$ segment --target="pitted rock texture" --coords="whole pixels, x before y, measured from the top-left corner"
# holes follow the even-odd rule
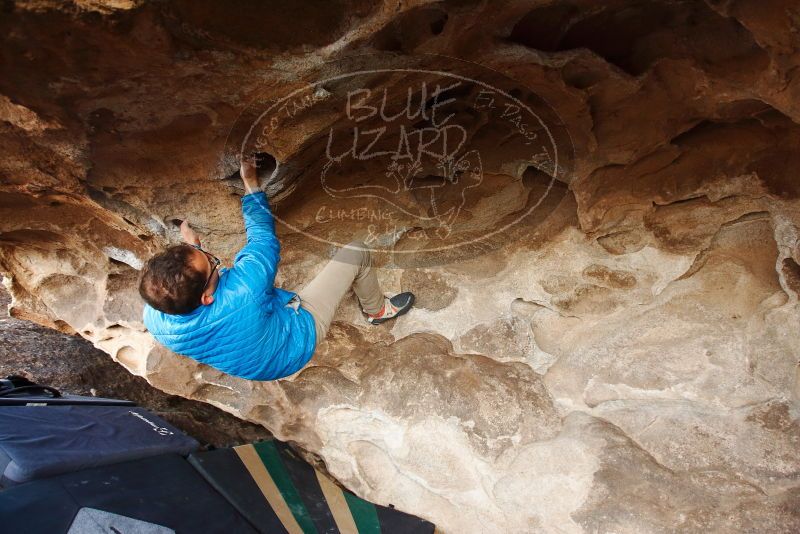
[[[236,6],[204,0],[167,1],[3,1],[0,22],[0,266],[13,299],[11,314],[85,337],[131,371],[166,392],[201,400],[257,423],[319,458],[344,485],[368,499],[421,515],[448,532],[797,532],[800,528],[800,313],[800,199],[800,5],[789,0],[669,1],[616,0],[422,2],[243,2]],[[379,68],[402,57],[414,62],[424,54],[449,55],[484,66],[512,79],[541,97],[558,113],[574,150],[569,173],[560,175],[534,216],[519,223],[499,241],[479,244],[466,255],[423,262],[399,261],[379,273],[387,292],[419,288],[419,306],[395,323],[368,329],[352,297],[342,305],[329,336],[307,368],[284,380],[262,384],[233,378],[158,347],[143,326],[135,282],[144,259],[179,239],[176,220],[190,219],[209,248],[229,262],[244,240],[229,136],[252,100],[268,101],[315,80],[325,62],[348,58],[364,68]],[[323,99],[341,97],[335,88],[291,120],[294,132],[271,142],[277,173],[265,181],[278,215],[290,214],[312,231],[319,223],[319,183],[303,178],[318,171],[320,153],[307,149],[337,121]],[[487,182],[464,206],[469,223],[453,231],[465,235],[517,214],[543,188],[540,174],[508,163],[504,137],[476,118],[470,144],[481,151]],[[333,250],[279,224],[283,250],[278,285],[296,290],[316,273]],[[397,78],[374,76],[370,89],[397,91]],[[333,233],[348,241],[353,227],[343,219]],[[413,250],[415,243],[404,234],[395,245]],[[358,204],[344,199],[340,208],[351,211]]]

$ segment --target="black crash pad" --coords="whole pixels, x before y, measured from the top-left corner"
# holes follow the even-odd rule
[[[248,534],[257,532],[195,470],[182,456],[169,454],[80,471],[20,485],[0,491],[0,531],[11,533],[40,534],[92,534],[96,533],[159,534],[173,532],[190,534],[223,532]]]
[[[124,406],[2,406],[0,410],[0,484],[7,486],[91,467],[168,453],[188,454],[200,448],[198,442],[143,408]]]

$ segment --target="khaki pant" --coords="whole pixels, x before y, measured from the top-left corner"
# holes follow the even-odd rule
[[[339,250],[333,258],[314,279],[298,292],[301,301],[300,306],[310,312],[314,319],[316,331],[317,346],[324,340],[338,305],[348,290],[352,285],[363,311],[372,314],[379,312],[383,306],[385,297],[381,290],[375,273],[372,269],[371,255],[365,244],[360,241],[354,241]]]

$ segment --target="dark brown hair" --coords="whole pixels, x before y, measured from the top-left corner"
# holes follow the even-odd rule
[[[165,313],[175,315],[186,314],[196,309],[199,305],[206,279],[204,273],[195,269],[191,262],[192,257],[195,249],[186,243],[173,246],[149,259],[144,268],[139,282],[139,292],[142,298],[152,307]]]

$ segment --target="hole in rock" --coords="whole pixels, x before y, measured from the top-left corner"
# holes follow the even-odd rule
[[[607,69],[603,66],[598,65],[597,62],[581,61],[575,60],[565,65],[561,72],[562,77],[567,84],[578,89],[586,89],[594,85],[603,80],[607,77]]]
[[[732,17],[723,17],[704,3],[687,1],[668,2],[639,1],[635,2],[609,2],[594,10],[580,10],[574,5],[552,5],[534,9],[518,21],[509,36],[510,41],[542,51],[555,52],[577,49],[587,49],[631,75],[640,75],[660,58],[690,58],[705,66],[714,65],[719,67],[732,60],[741,62],[752,57],[757,60],[756,66],[766,66],[766,58],[748,30]]]
[[[258,152],[254,154],[256,162],[257,176],[262,183],[270,180],[278,168],[279,164],[277,160],[273,155],[266,152]],[[241,176],[238,163],[236,163],[236,167],[233,173],[222,179],[226,181],[231,182],[236,186],[240,185]]]
[[[566,4],[557,4],[534,9],[517,22],[509,36],[509,40],[527,47],[544,51],[556,51],[564,30],[568,27],[571,20],[578,12],[577,7]]]
[[[437,35],[441,34],[444,29],[446,23],[448,19],[447,13],[441,13],[441,15],[430,22],[430,30],[433,35]]]
[[[690,128],[679,134],[670,140],[670,144],[678,146],[690,145],[700,139],[713,135],[714,131],[725,127],[725,123],[720,123],[710,120],[702,120]]]
[[[255,154],[257,171],[259,178],[263,180],[270,178],[278,167],[278,162],[274,156],[265,152],[260,152]]]
[[[800,295],[800,265],[792,258],[790,257],[783,260],[782,269],[785,281],[789,288],[797,294]]]
[[[546,187],[551,183],[552,177],[534,166],[528,166],[522,176],[523,185],[528,189]]]
[[[444,31],[448,18],[448,13],[438,8],[424,7],[418,7],[407,12],[397,19],[391,22],[375,35],[372,42],[374,48],[382,51],[395,52],[410,52],[430,38],[440,35]]]
[[[678,6],[648,2],[621,7],[617,9],[611,8],[604,9],[577,22],[566,30],[558,43],[556,50],[564,50],[586,48],[630,74],[636,75],[645,71],[655,58],[650,56],[660,53],[664,48],[658,47],[654,49],[649,48],[648,38],[655,40],[658,32],[662,32],[665,28],[674,25],[679,15]]]

